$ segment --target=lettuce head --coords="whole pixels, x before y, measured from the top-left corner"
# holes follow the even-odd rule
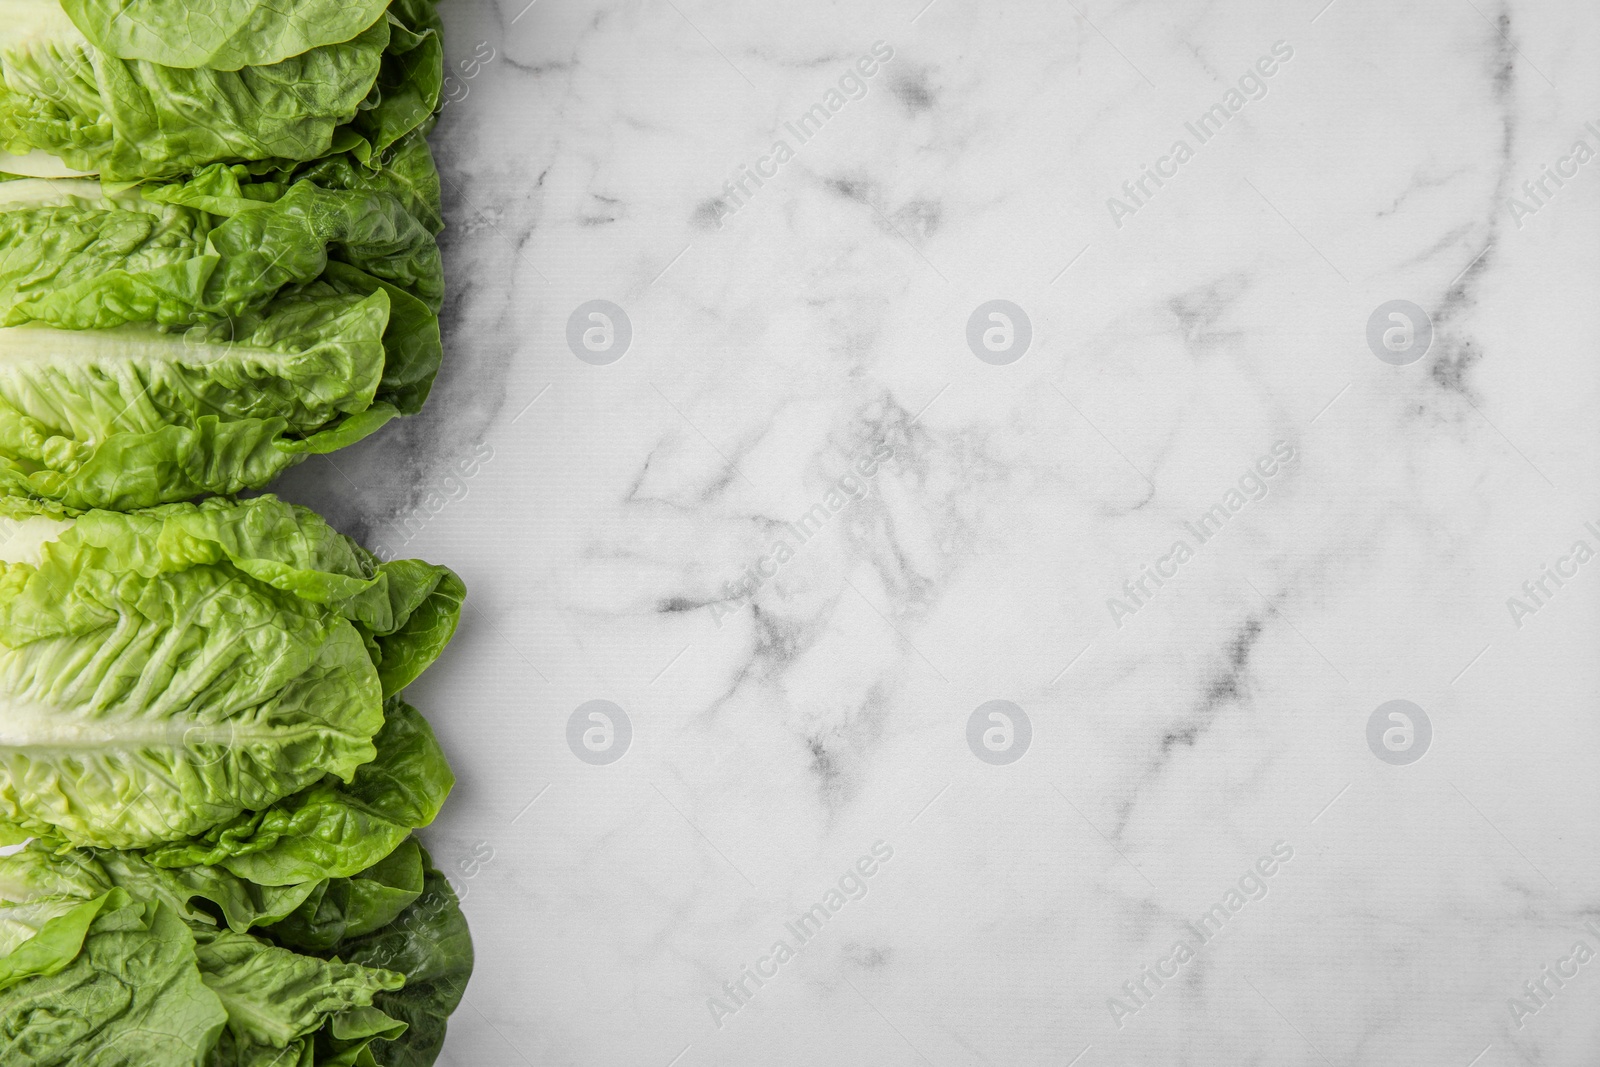
[[[11,533],[0,554],[0,838],[48,837],[79,845],[130,848],[183,840],[312,787],[329,777],[347,783],[378,754],[373,739],[385,725],[384,698],[410,682],[441,650],[454,628],[464,590],[454,573],[410,559],[383,564],[307,510],[264,496],[240,502],[219,498],[125,514],[97,510],[65,520],[9,500]]]
[[[438,17],[430,0],[202,0],[8,0],[0,28],[0,150],[0,171],[46,177],[93,173],[118,182],[180,175],[216,161],[276,160],[304,161],[350,150],[367,159],[431,120],[444,76]]]

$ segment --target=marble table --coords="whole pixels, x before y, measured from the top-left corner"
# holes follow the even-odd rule
[[[1006,3],[458,0],[443,5],[453,74],[436,144],[448,212],[447,364],[425,413],[344,454],[308,463],[281,485],[384,553],[450,563],[472,590],[456,645],[411,691],[449,749],[460,781],[426,841],[465,899],[479,960],[441,1064],[618,1065],[1594,1065],[1600,1054],[1600,851],[1596,850],[1600,597],[1596,334],[1600,332],[1600,11],[1579,2]]]

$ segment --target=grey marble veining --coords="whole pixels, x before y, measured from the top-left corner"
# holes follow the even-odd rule
[[[465,899],[480,958],[443,1064],[1042,1064],[1592,1065],[1600,1056],[1600,860],[1596,859],[1600,501],[1595,489],[1600,174],[1600,18],[1580,3],[976,3],[454,2],[443,5],[454,81],[435,142],[448,208],[447,364],[426,412],[345,453],[298,468],[281,487],[386,552],[450,563],[473,592],[457,644],[411,691],[448,746],[460,784],[427,841]]]

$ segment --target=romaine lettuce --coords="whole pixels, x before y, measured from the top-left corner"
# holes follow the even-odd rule
[[[331,779],[258,812],[248,813],[200,838],[136,849],[66,848],[41,839],[10,856],[0,858],[0,901],[87,901],[119,886],[140,899],[162,900],[191,922],[222,922],[238,932],[264,926],[275,940],[297,948],[325,950],[340,939],[368,933],[388,923],[422,892],[422,856],[410,832],[433,821],[454,779],[423,717],[398,698],[390,699],[385,726],[374,739],[377,759],[361,766],[348,786]],[[8,932],[54,915],[0,911],[0,958],[19,940]]]
[[[408,1027],[399,1037],[375,1040],[370,1047],[375,1059],[386,1067],[431,1067],[443,1045],[449,1016],[461,1002],[473,969],[474,955],[471,937],[455,893],[424,851],[424,886],[421,896],[391,923],[373,933],[340,941],[329,954],[346,962],[405,973],[406,983],[401,990],[380,992],[373,997],[373,1005]]]
[[[49,177],[91,172],[118,181],[177,175],[218,160],[310,160],[348,150],[368,159],[426,121],[437,105],[444,68],[436,15],[429,0],[400,0],[361,24],[381,4],[331,2],[265,3],[213,0],[213,19],[194,17],[190,0],[101,0],[97,2],[6,0],[6,19],[0,23],[0,146],[14,155],[0,169]]]
[[[118,1034],[121,1019],[105,1010],[102,1028],[33,1033],[30,1063],[203,1064],[207,1067],[238,1067],[242,1064],[420,1067],[433,1063],[443,1043],[448,1018],[461,999],[473,965],[472,941],[454,894],[415,839],[406,839],[390,854],[356,876],[285,888],[257,887],[218,868],[163,870],[136,851],[54,847],[39,840],[0,861],[0,1028],[15,1004],[37,1005],[32,991],[45,988],[68,1002],[75,992],[42,981],[74,968],[87,973],[124,966],[119,954],[151,949],[137,939],[114,946],[96,943],[97,919],[105,911],[135,906],[143,916],[176,916],[187,922],[163,926],[169,938],[193,954],[201,982],[224,1006],[225,1026],[216,1028],[216,1013],[199,1013],[204,1059],[193,1060],[190,1046],[136,1050],[148,1060],[94,1060],[97,1033]],[[283,893],[271,915],[258,905],[272,893]],[[78,962],[92,947],[99,957],[87,964]],[[244,902],[241,914],[218,914]]]
[[[89,901],[113,888],[124,888],[136,899],[162,901],[187,921],[211,925],[223,922],[231,929],[242,932],[281,921],[291,915],[324,883],[309,882],[286,886],[260,886],[217,867],[188,867],[169,870],[154,866],[141,851],[62,847],[59,843],[38,839],[8,856],[0,857],[0,901]],[[0,927],[22,929],[10,919],[26,918],[22,913],[0,913]],[[12,947],[14,939],[0,933],[0,952]]]
[[[89,179],[23,179],[0,184],[0,491],[55,500],[70,508],[131,508],[262,487],[291,465],[362,439],[396,415],[420,410],[439,366],[443,275],[434,234],[439,229],[437,172],[420,129],[368,166],[350,152],[308,164],[209,164],[191,179],[118,188]]]
[[[333,777],[348,783],[377,754],[372,739],[383,725],[384,665],[400,665],[392,680],[408,681],[447,641],[461,598],[460,581],[446,570],[411,561],[383,564],[311,513],[266,496],[237,502],[220,498],[126,514],[95,511],[64,521],[37,514],[24,518],[0,555],[0,765],[0,820],[12,841],[33,833],[74,843],[125,849],[187,838]],[[406,625],[419,613],[430,620],[419,632]],[[5,502],[14,517],[25,512],[24,502]]]
[[[63,330],[33,322],[0,330],[0,491],[55,501],[69,508],[133,508],[259,487],[310,455],[329,452],[363,438],[403,411],[415,410],[425,398],[438,363],[437,325],[426,306],[400,289],[342,263],[329,262],[317,282],[284,287],[258,311],[178,332],[144,321],[98,330]]]
[[[210,67],[223,70],[274,63],[320,46],[348,41],[381,16],[389,0],[188,0],[181,5],[168,0],[61,0],[61,5],[78,29],[100,50],[125,59],[142,59],[172,67]]]
[[[398,989],[407,981],[404,975],[393,971],[313,957],[282,948],[257,937],[220,928],[192,927],[199,970],[203,983],[219,999],[228,1014],[225,1038],[209,1062],[230,1065],[248,1057],[251,1046],[279,1052],[315,1035],[327,1023],[353,1022],[363,1030],[362,1037],[396,1033],[404,1027],[380,1012],[370,1012],[375,994]]]
[[[88,985],[95,1001],[86,1008],[72,1003],[85,1025],[58,1030],[22,1027],[30,1063],[231,1066],[257,1063],[428,1067],[441,1049],[449,1016],[462,997],[473,966],[472,940],[454,894],[420,845],[411,839],[369,872],[323,885],[291,919],[252,934],[228,928],[144,877],[126,877],[136,853],[47,848],[38,843],[0,861],[0,1029],[40,1003],[39,991],[68,1003]],[[127,975],[134,958],[150,959],[163,947],[174,951],[156,961],[150,982],[162,989],[139,991],[168,1010],[187,1012],[188,1035],[179,1045],[136,1045],[133,1053],[149,1059],[94,1059],[102,1037],[119,1035],[149,1013],[124,1019],[104,979]],[[185,956],[195,965],[203,992],[183,965]],[[56,974],[77,979],[69,986],[50,981]],[[126,935],[117,941],[100,936],[114,928]],[[164,937],[170,945],[156,946],[143,934]],[[207,993],[221,1005],[220,1018]]]
[[[421,895],[424,887],[424,868],[421,848],[414,839],[409,839],[382,860],[351,877],[337,878],[321,883],[293,913],[265,931],[277,942],[304,951],[328,951],[345,939],[371,934],[392,922]]]
[[[248,812],[202,836],[136,850],[65,849],[41,840],[0,860],[0,900],[90,899],[116,886],[139,898],[162,900],[190,921],[222,921],[237,932],[268,925],[274,939],[298,948],[326,948],[336,940],[375,930],[415,899],[422,887],[421,860],[409,833],[432,822],[454,781],[443,755],[422,715],[397,697],[387,702],[385,725],[373,739],[377,758],[359,767],[349,785],[331,777],[260,812]],[[0,911],[0,957],[9,949],[8,920],[18,916]]]
[[[434,820],[455,780],[427,721],[398,695],[451,641],[466,591],[455,573],[414,559],[382,562],[308,511],[267,496],[238,500],[302,459],[345,446],[424,403],[440,362],[440,180],[425,138],[437,118],[444,59],[435,0],[0,0],[0,645],[0,844],[25,844],[0,856],[0,1064],[33,1067],[429,1067],[473,969],[472,943],[456,897],[412,833]]]
[[[267,163],[246,164],[251,172],[285,183],[304,178],[326,188],[383,192],[397,197],[412,216],[420,220],[436,235],[443,229],[440,178],[425,136],[425,125],[408,134],[374,160],[364,161],[354,153],[341,153],[306,165],[283,166]]]
[[[78,856],[31,849],[22,857],[29,872],[24,878],[7,877],[19,858],[0,858],[0,881],[15,898],[0,903],[0,929],[13,936],[0,947],[0,1055],[5,1063],[145,1067],[238,1067],[242,1064],[356,1063],[372,1040],[398,1038],[408,1025],[373,1005],[375,995],[400,990],[407,976],[391,970],[300,953],[261,938],[199,920],[183,921],[180,910],[161,897],[143,897],[120,884],[86,900],[70,893],[96,878]],[[319,1046],[335,1053],[329,1058],[314,1057]],[[48,892],[64,886],[70,890],[65,896]],[[41,921],[10,915],[51,916]]]
[[[443,277],[434,236],[397,196],[373,186],[354,189],[326,188],[306,178],[289,185],[255,178],[241,165],[213,164],[189,181],[138,186],[112,193],[92,179],[32,179],[0,183],[0,327],[36,322],[64,329],[103,329],[137,321],[184,327],[257,313],[287,285],[311,283],[322,276],[331,257],[408,291],[436,312],[442,301]]]
[[[151,863],[164,868],[218,866],[243,879],[263,886],[285,886],[354,876],[381,863],[417,829],[432,823],[455,781],[426,719],[398,697],[389,699],[384,726],[373,739],[376,758],[358,767],[348,784],[333,775],[262,810],[246,812],[194,838],[161,844],[147,851]]]
[[[134,900],[123,889],[112,890],[88,927],[79,952],[59,971],[35,976],[0,992],[0,1062],[10,1067],[200,1067],[223,1031],[229,1016],[221,1000],[202,981],[193,933],[171,908],[159,902]]]
[[[109,891],[86,901],[72,896],[56,896],[17,903],[0,903],[0,991],[33,977],[57,974],[77,956],[93,921],[112,899]]]

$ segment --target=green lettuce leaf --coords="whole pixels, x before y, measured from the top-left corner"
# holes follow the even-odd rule
[[[0,327],[36,322],[62,329],[104,329],[139,321],[180,328],[258,313],[288,285],[310,283],[322,276],[330,258],[404,291],[435,313],[442,302],[442,269],[434,236],[395,194],[377,188],[328,189],[307,178],[288,185],[254,178],[243,166],[214,164],[189,181],[137,187],[113,193],[91,179],[31,179],[0,184]],[[426,313],[410,330],[438,330]]]
[[[466,594],[465,585],[455,573],[445,568],[415,560],[396,560],[381,565],[380,570],[388,576],[394,618],[399,621],[392,630],[377,638],[379,675],[386,697],[399,693],[436,660],[455,633]]]
[[[276,297],[259,317],[178,334],[141,323],[106,330],[64,331],[34,324],[0,329],[0,347],[10,358],[0,362],[0,459],[0,489],[61,501],[68,506],[128,508],[261,486],[315,449],[318,434],[344,416],[396,413],[392,405],[373,404],[386,358],[383,335],[390,307],[387,293],[342,293],[321,282]]]
[[[413,838],[371,867],[349,878],[336,878],[316,884],[316,888],[293,913],[264,932],[280,944],[306,951],[327,951],[344,939],[371,933],[395,920],[422,893],[424,874],[420,848]]]
[[[412,707],[395,697],[388,704],[386,722],[374,740],[376,759],[358,768],[348,784],[333,775],[260,811],[247,812],[196,837],[152,848],[147,855],[154,865],[170,868],[216,866],[262,887],[314,884],[367,872],[366,878],[404,887],[403,870],[378,868],[404,843],[413,829],[428,825],[435,818],[455,781],[427,721]],[[299,914],[297,929],[324,926],[334,920],[315,916],[330,890],[311,894],[310,909]],[[349,894],[349,888],[331,890],[336,897]]]
[[[228,1036],[234,1049],[254,1044],[280,1050],[297,1040],[314,1034],[326,1024],[342,1014],[372,1007],[375,994],[403,987],[406,976],[389,970],[317,958],[274,945],[258,937],[221,928],[197,928],[193,931],[200,974],[206,986],[220,999],[226,1011]],[[384,1029],[394,1029],[392,1019]]]
[[[74,10],[95,36],[120,50],[153,54],[166,50],[186,61],[214,46],[222,66],[174,66],[139,58],[121,58],[95,45],[56,0],[6,0],[6,20],[0,24],[0,147],[14,155],[4,170],[47,177],[93,172],[117,182],[178,175],[216,161],[313,160],[334,152],[355,152],[364,162],[428,120],[437,105],[443,62],[435,12],[426,0],[397,4],[348,39],[319,45],[270,63],[229,67],[255,50],[264,58],[292,46],[295,31],[305,40],[343,34],[345,26],[367,10],[368,4],[350,4],[323,34],[308,26],[291,32],[286,25],[301,12],[322,20],[335,6],[326,2],[264,5],[244,17],[262,25],[275,21],[285,32],[238,37],[229,10],[215,26],[196,27],[197,19],[166,17],[191,5],[162,0],[126,4],[139,18],[102,17],[118,3],[75,3]],[[171,31],[178,20],[195,31],[188,39]]]
[[[382,57],[379,74],[367,104],[354,118],[349,129],[363,139],[351,146],[364,161],[430,122],[439,105],[444,76],[442,25],[432,0],[394,0],[390,10],[391,35]]]
[[[0,858],[0,899],[8,900],[42,876],[29,868],[44,865],[49,893],[87,898],[112,886],[122,886],[141,899],[163,899],[190,920],[212,922],[214,913],[238,932],[271,924],[270,934],[281,943],[303,948],[324,948],[340,938],[370,931],[392,920],[422,889],[422,868],[411,830],[433,822],[453,784],[453,776],[425,719],[402,700],[389,700],[385,726],[374,739],[376,759],[359,767],[348,786],[333,777],[258,812],[247,812],[197,838],[155,846],[145,851],[57,850],[38,841],[12,857]],[[75,883],[62,883],[64,868],[77,871]]]
[[[188,867],[169,870],[155,866],[139,851],[63,847],[41,839],[8,856],[0,857],[0,956],[11,951],[32,935],[29,916],[66,910],[97,899],[113,887],[126,890],[134,899],[163,902],[191,924],[216,925],[220,917],[230,928],[241,932],[280,921],[294,913],[322,883],[304,883],[287,886],[260,886],[215,867]],[[36,912],[3,910],[33,908]]]
[[[424,718],[402,700],[390,699],[384,728],[375,736],[376,759],[358,768],[348,786],[332,776],[259,812],[247,812],[201,836],[140,850],[70,849],[39,840],[0,861],[0,901],[88,900],[112,887],[123,887],[139,899],[162,900],[190,921],[212,923],[219,919],[238,932],[265,925],[280,943],[308,949],[324,949],[341,938],[368,932],[388,923],[422,891],[422,869],[418,847],[409,832],[432,822],[453,784],[453,776]],[[8,944],[0,914],[0,955]]]
[[[65,897],[0,904],[0,982],[0,992],[30,978],[60,973],[78,955],[92,923],[111,899],[109,892],[88,901]]]
[[[371,1007],[374,993],[400,988],[405,978],[397,973],[300,954],[257,937],[215,926],[207,916],[188,923],[189,945],[202,982],[221,1004],[228,1022],[204,1063],[230,1067],[240,1063],[301,1062],[318,1040],[358,1051],[375,1037],[398,1037],[406,1025]],[[62,972],[79,957],[100,913],[138,901],[171,914],[182,914],[163,893],[141,897],[140,888],[119,884],[89,900],[80,899],[90,882],[101,884],[114,879],[100,861],[133,853],[101,853],[97,859],[81,849],[57,853],[31,846],[19,863],[15,857],[0,858],[0,883],[8,893],[22,894],[21,902],[0,904],[0,937],[14,930],[26,935],[14,944],[0,941],[0,1009],[7,989]],[[84,1040],[49,1051],[86,1055]],[[78,1062],[74,1059],[52,1060],[41,1055],[40,1062]],[[65,886],[68,896],[49,895]],[[260,1057],[262,1049],[272,1050],[273,1056]]]
[[[373,407],[390,406],[403,415],[416,414],[426,400],[441,362],[442,350],[439,323],[434,309],[410,291],[340,262],[330,261],[324,270],[320,284],[339,294],[371,297],[381,291],[389,301],[389,314],[382,336],[385,357]]]
[[[441,200],[441,181],[423,130],[419,128],[406,135],[381,154],[365,162],[352,152],[334,155],[306,165],[284,168],[260,163],[250,165],[251,171],[271,175],[276,181],[287,182],[304,178],[326,188],[379,192],[397,197],[412,216],[422,221],[429,231],[437,235],[444,227]]]
[[[262,886],[220,868],[205,866],[165,869],[152,864],[141,852],[131,850],[71,849],[63,855],[77,862],[97,863],[110,884],[127,889],[135,898],[160,900],[172,906],[190,923],[215,924],[219,916],[229,928],[241,931],[276,922],[294,913],[319,884],[311,882],[282,886]]]
[[[66,850],[36,839],[22,849],[0,857],[0,903],[19,905],[56,900],[88,901],[117,886],[88,850]],[[22,939],[8,935],[0,943],[0,951],[9,952]],[[139,899],[154,899],[136,891],[132,895]]]
[[[424,851],[425,876],[423,894],[392,923],[370,934],[346,939],[333,947],[331,955],[346,962],[398,972],[407,976],[403,989],[375,994],[373,1004],[389,1016],[408,1025],[402,1036],[373,1041],[370,1048],[376,1063],[389,1067],[431,1067],[444,1044],[448,1018],[462,1000],[473,968],[474,956],[470,933],[453,891]]]
[[[281,291],[259,313],[178,333],[142,321],[102,330],[62,330],[34,323],[0,329],[0,439],[0,491],[57,501],[70,508],[133,508],[262,486],[306,456],[343,446],[373,431],[424,395],[437,363],[437,338],[411,306],[395,337],[388,334],[395,299],[383,284],[348,267],[327,278]],[[378,397],[387,374],[395,385],[388,399]],[[392,370],[389,344],[398,347]]]
[[[387,168],[371,173],[362,168],[366,181],[324,186],[312,171],[284,183],[253,176],[245,166],[216,164],[202,170],[191,181],[141,186],[143,200],[186,207],[211,217],[210,247],[221,259],[221,278],[210,283],[206,313],[234,315],[252,308],[238,299],[247,291],[317,278],[330,257],[414,294],[436,313],[442,304],[443,278],[437,245],[427,219],[411,213],[414,196]]]
[[[201,1067],[229,1019],[221,1001],[203,982],[197,962],[195,937],[172,909],[158,902],[135,901],[122,889],[112,890],[90,924],[76,957],[55,973],[35,975],[0,992],[0,1062],[10,1067]]]
[[[172,67],[209,67],[224,70],[275,63],[314,48],[349,40],[381,16],[389,0],[197,0],[61,0],[61,5],[78,28],[99,50],[120,59],[142,59]]]
[[[420,410],[442,358],[436,310],[442,298],[442,273],[432,233],[381,183],[326,189],[309,177],[283,183],[251,175],[245,168],[215,165],[191,181],[111,192],[88,180],[0,182],[0,348],[13,358],[0,364],[0,491],[57,500],[69,507],[131,508],[262,486],[293,464],[359,440],[395,416]]]
[[[188,953],[204,989],[225,1015],[226,1025],[217,1031],[215,1010],[202,1012],[214,1042],[179,1046],[170,1058],[150,1061],[228,1067],[246,1064],[374,1064],[364,1050],[375,1039],[396,1039],[407,1026],[373,1005],[374,995],[401,989],[405,976],[389,970],[297,952],[266,939],[217,926],[210,916],[199,912],[186,926],[172,918],[184,914],[185,902],[174,903],[163,887],[144,878],[129,882],[115,873],[139,862],[136,853],[73,849],[53,851],[36,843],[15,856],[0,857],[0,890],[8,895],[0,907],[0,1027],[10,1002],[34,1006],[41,980],[76,969],[94,978],[107,969],[97,957],[111,955],[113,967],[123,965],[97,935],[117,925],[100,923],[100,917],[120,909],[160,923],[151,933],[169,937]],[[93,1024],[53,1034],[42,1028],[34,1036],[25,1062],[59,1064],[97,1062],[95,1045],[102,1036],[122,1037],[122,1019],[113,1017],[100,1033]],[[388,865],[414,867],[415,890],[373,907],[366,920],[376,926],[390,920],[418,896],[422,879],[420,854],[414,845]],[[76,987],[65,990],[56,1012],[80,1012]],[[186,975],[191,1008],[207,1000]],[[134,940],[120,948],[148,953],[149,947]],[[137,1060],[107,1059],[104,1063],[133,1063]]]
[[[433,593],[417,596],[418,565],[384,565],[308,511],[266,496],[237,502],[220,498],[126,514],[96,511],[68,521],[34,514],[23,521],[4,548],[8,561],[0,572],[0,697],[8,711],[0,723],[0,819],[16,833],[55,837],[77,845],[126,848],[188,838],[332,778],[349,783],[378,754],[371,738],[385,725],[379,667],[391,639],[406,647],[409,613],[428,606]],[[5,503],[15,516],[25,505],[15,500]]]

